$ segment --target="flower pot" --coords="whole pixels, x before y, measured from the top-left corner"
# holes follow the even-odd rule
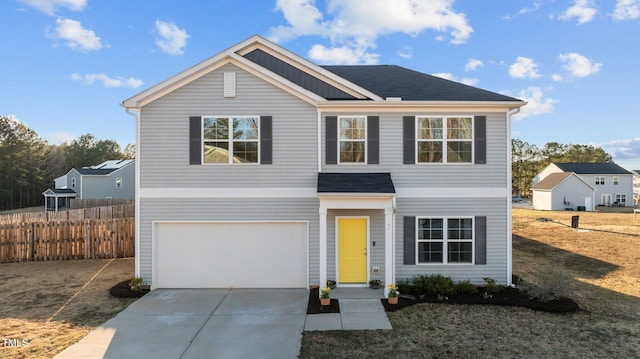
[[[330,305],[330,298],[320,298],[320,303],[322,306],[326,306]]]
[[[398,297],[388,297],[388,303],[391,304],[397,304],[398,302]]]
[[[372,289],[378,289],[381,287],[377,284],[371,284],[370,287]]]

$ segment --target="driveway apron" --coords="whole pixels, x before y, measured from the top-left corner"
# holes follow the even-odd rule
[[[297,358],[301,344],[301,334],[304,327],[309,290],[300,289],[177,289],[152,291],[92,332],[80,341],[59,354],[56,358],[123,358],[130,357],[147,358]]]

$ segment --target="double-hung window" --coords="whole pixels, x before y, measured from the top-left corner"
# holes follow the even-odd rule
[[[626,205],[626,195],[624,194],[616,194],[616,203],[619,205]]]
[[[613,185],[618,185],[619,183],[619,178],[618,176],[614,176],[613,179]]]
[[[595,185],[605,185],[605,176],[595,176]]]
[[[367,152],[366,116],[339,116],[338,119],[339,129],[338,127],[339,135],[339,157],[340,163],[368,163],[366,158]]]
[[[239,163],[259,163],[259,130],[259,116],[235,116],[221,117],[203,117],[203,155],[204,163],[224,163],[228,164]]]
[[[452,263],[473,263],[473,251],[474,231],[473,218],[432,218],[418,217],[416,222],[417,262],[422,264],[433,263],[449,264]]]
[[[417,163],[472,163],[473,159],[473,117],[422,116],[416,116],[417,124]]]

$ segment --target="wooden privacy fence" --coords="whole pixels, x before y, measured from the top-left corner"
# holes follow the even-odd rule
[[[88,219],[101,219],[124,218],[133,218],[135,215],[135,203],[127,203],[129,204],[90,208],[53,212],[37,212],[0,215],[0,224],[24,223],[54,221],[72,221]]]
[[[93,219],[70,221],[58,221],[23,223],[0,224],[0,262],[40,261],[51,260],[130,257],[134,256],[134,218],[118,218],[114,219]]]

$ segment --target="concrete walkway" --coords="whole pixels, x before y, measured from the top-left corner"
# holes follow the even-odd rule
[[[300,352],[302,332],[304,327],[309,291],[304,289],[198,289],[192,290],[154,290],[89,334],[79,342],[59,354],[56,358],[219,358],[296,358]]]
[[[383,289],[375,290],[367,288],[338,288],[331,291],[331,297],[339,300],[340,309],[340,313],[311,314],[307,316],[304,331],[311,331],[346,330],[379,330],[377,329],[389,330],[393,329],[389,321],[380,299],[384,297]]]

